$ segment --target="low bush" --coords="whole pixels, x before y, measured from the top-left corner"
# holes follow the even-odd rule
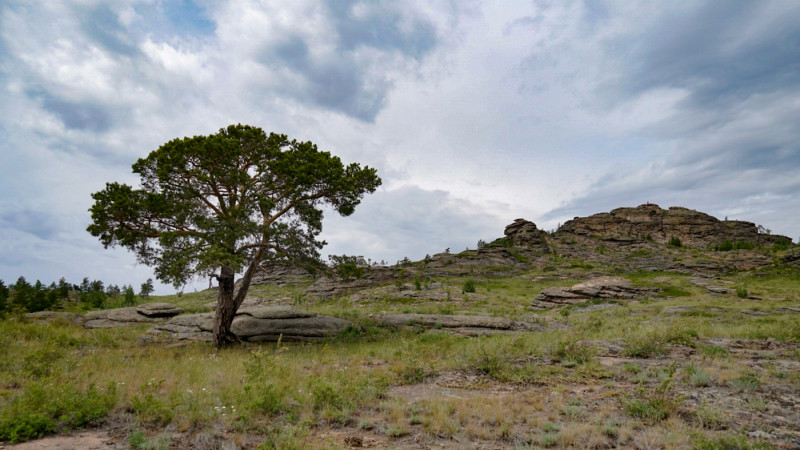
[[[0,441],[7,441],[11,443],[27,440],[58,432],[63,432],[83,426],[107,415],[116,402],[117,397],[116,384],[110,383],[104,391],[91,385],[84,390],[73,384],[57,386],[35,382],[30,384],[6,401],[0,403]]]
[[[462,286],[462,293],[475,293],[476,291],[475,283],[473,279],[471,278],[467,278],[464,282]]]

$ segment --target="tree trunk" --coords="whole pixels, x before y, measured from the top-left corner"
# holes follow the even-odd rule
[[[216,313],[213,332],[213,338],[215,347],[219,348],[240,343],[239,339],[231,330],[232,322],[238,308],[234,298],[234,284],[235,272],[229,267],[222,267],[219,279],[219,289]]]

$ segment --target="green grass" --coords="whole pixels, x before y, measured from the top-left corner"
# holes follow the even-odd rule
[[[559,250],[559,257],[529,258],[530,269],[510,276],[490,267],[475,267],[475,275],[453,263],[427,287],[428,274],[418,274],[419,285],[400,291],[390,283],[361,291],[362,298],[348,295],[324,299],[302,293],[308,283],[295,286],[253,286],[248,296],[351,320],[359,325],[321,342],[256,344],[216,352],[210,344],[194,342],[173,347],[138,342],[149,326],[90,331],[68,323],[42,324],[9,319],[0,322],[0,440],[17,442],[95,424],[107,417],[122,417],[129,426],[128,444],[135,448],[160,448],[164,430],[218,430],[261,438],[261,448],[338,448],[346,445],[320,439],[328,431],[370,430],[390,442],[418,436],[454,443],[496,441],[497,446],[613,447],[635,446],[634,438],[644,432],[657,436],[655,446],[721,448],[739,438],[720,433],[728,424],[728,405],[683,403],[679,390],[720,389],[742,398],[740,410],[766,414],[774,404],[767,396],[772,388],[795,389],[800,385],[800,373],[775,364],[756,377],[723,339],[800,341],[798,315],[780,313],[779,308],[800,306],[800,270],[785,268],[722,274],[722,279],[764,299],[758,302],[733,295],[713,295],[690,283],[686,273],[630,271],[612,261],[621,252],[610,245],[582,260]],[[563,309],[533,310],[529,302],[545,287],[570,286],[586,279],[589,273],[622,275],[637,285],[662,287],[662,294],[644,301],[615,300],[615,308],[584,308],[606,300],[593,300]],[[395,330],[381,326],[374,316],[395,312],[475,314],[510,318],[543,326],[545,330],[477,337],[459,336],[442,327]],[[149,298],[174,303],[190,312],[207,311],[215,291]],[[664,249],[685,259],[705,257],[701,251],[648,244],[650,256]],[[446,385],[450,396],[427,398],[425,389],[439,389]],[[395,393],[419,390],[425,395],[406,402]],[[800,360],[800,355],[775,354],[775,358]],[[678,355],[679,367],[670,369],[670,355]],[[477,292],[461,293],[469,279]],[[740,448],[752,448],[760,443],[745,439]],[[743,313],[758,308],[769,315],[756,316]],[[406,282],[413,282],[416,268],[408,268]],[[602,344],[622,350],[609,355]],[[465,385],[441,384],[454,378]],[[615,363],[615,357],[641,359]]]

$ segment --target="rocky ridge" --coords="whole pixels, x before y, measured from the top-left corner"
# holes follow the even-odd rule
[[[787,237],[763,233],[759,233],[759,228],[752,222],[733,220],[720,220],[710,215],[686,208],[673,206],[665,210],[654,204],[647,203],[636,207],[624,207],[586,217],[577,217],[565,223],[558,229],[558,233],[605,237],[631,237],[648,238],[659,243],[667,243],[673,238],[678,238],[683,245],[695,248],[706,248],[727,242],[744,242],[756,245],[770,245],[785,240],[792,241]]]

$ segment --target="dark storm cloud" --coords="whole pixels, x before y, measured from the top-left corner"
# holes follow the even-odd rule
[[[90,9],[83,11],[80,18],[81,22],[81,27],[88,37],[101,45],[106,49],[114,53],[126,56],[136,56],[139,52],[138,48],[132,44],[132,38],[124,26],[120,23],[118,15],[106,4],[99,4]]]
[[[437,41],[434,26],[422,18],[405,15],[391,3],[369,6],[374,9],[362,16],[355,16],[352,10],[355,2],[330,2],[327,7],[335,34],[329,38],[335,42],[335,54],[323,60],[312,57],[305,39],[298,35],[290,35],[280,42],[270,45],[258,58],[262,64],[273,69],[288,68],[302,81],[298,84],[287,83],[280,87],[281,93],[332,110],[340,112],[364,121],[372,121],[384,105],[390,85],[383,70],[375,66],[381,64],[380,56],[359,57],[357,53],[363,49],[376,50],[382,56],[398,55],[419,60],[435,46]]]
[[[39,89],[27,91],[29,97],[39,100],[43,108],[49,112],[57,116],[67,129],[96,132],[103,132],[109,130],[113,124],[111,111],[103,106],[89,102],[76,102],[63,99],[56,96],[44,90]]]
[[[363,17],[355,17],[352,13],[352,8],[359,2],[354,1],[331,1],[327,5],[339,35],[341,49],[348,51],[355,50],[361,47],[369,47],[383,50],[398,51],[415,58],[422,58],[436,43],[436,31],[430,23],[414,18],[408,24],[408,29],[403,29],[403,23],[406,19],[398,9],[390,2],[379,2],[378,12],[371,12]]]
[[[631,67],[622,84],[633,93],[637,94],[650,89],[663,87],[687,89],[690,94],[688,108],[726,108],[755,94],[772,92],[799,87],[800,81],[800,5],[788,4],[785,13],[770,17],[764,17],[770,3],[741,1],[712,2],[700,5],[689,11],[681,11],[658,19],[657,24],[642,35],[630,40],[635,43],[630,61]],[[762,18],[763,23],[753,20]]]
[[[16,210],[14,211],[5,211],[0,214],[0,225],[5,229],[13,229],[34,235],[42,239],[47,240],[53,237],[59,229],[58,219],[45,212],[33,210]]]

